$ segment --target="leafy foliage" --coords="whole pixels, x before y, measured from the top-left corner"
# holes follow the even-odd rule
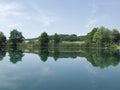
[[[102,27],[101,28],[100,27],[96,33],[95,33],[93,37],[93,41],[96,41],[94,42],[100,46],[106,46],[107,44],[111,45],[110,44],[112,40],[112,35],[111,31],[106,28]]]
[[[85,42],[86,42],[86,44],[90,46],[90,45],[94,43],[97,47],[109,47],[115,43],[118,43],[120,39],[120,35],[119,31],[115,29],[111,30],[108,29],[104,27],[99,27],[101,28],[94,28],[91,32],[87,34]]]
[[[71,41],[69,42],[78,41],[84,41],[85,39],[85,35],[79,36],[78,36],[74,34],[68,35],[70,34],[59,34],[59,37],[61,41]],[[50,35],[49,38],[51,41],[53,39],[54,35]]]
[[[53,36],[54,44],[56,44],[60,42],[60,38],[58,34],[55,33],[54,38]]]
[[[118,30],[117,29],[113,29],[112,31],[113,41],[114,43],[118,43],[120,39],[120,34]]]
[[[93,43],[93,38],[95,33],[97,32],[98,28],[93,28],[93,30],[89,33],[87,35],[85,41],[87,45],[91,45],[89,44]]]
[[[46,32],[43,32],[39,38],[41,48],[42,47],[47,47],[49,42],[49,38]]]
[[[5,46],[6,44],[6,37],[1,31],[0,33],[0,46]]]
[[[24,38],[21,32],[20,32],[15,29],[11,31],[10,34],[9,41],[11,42],[13,46],[17,46],[18,43],[22,43],[24,40]]]

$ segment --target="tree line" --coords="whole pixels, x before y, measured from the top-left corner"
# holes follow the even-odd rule
[[[99,27],[101,28],[93,28],[91,32],[90,32],[85,36],[78,36],[74,34],[69,35],[67,34],[59,34],[59,36],[56,32],[54,35],[49,35],[45,32],[41,33],[41,35],[37,38],[36,38],[40,47],[48,47],[49,43],[54,43],[52,44],[57,45],[62,41],[71,41],[69,42],[76,41],[85,41],[85,48],[86,46],[88,47],[92,46],[99,47],[109,47],[113,46],[113,48],[116,44],[120,43],[120,32],[116,29],[111,30],[107,28],[103,27]],[[19,43],[23,43],[21,42],[25,41],[25,37],[21,34],[23,33],[18,31],[18,30],[15,29],[10,32],[10,36],[8,40],[7,39],[5,35],[1,32],[0,33],[0,46],[7,46],[5,45],[17,47]],[[36,40],[31,40],[34,41]]]
[[[14,30],[11,31],[10,34],[9,40],[8,41],[6,37],[1,31],[0,34],[0,44],[1,48],[2,46],[6,46],[8,44],[12,46],[15,46],[16,47],[18,43],[22,43],[24,41],[24,37],[23,37],[22,33],[14,29]]]
[[[69,42],[78,41],[84,41],[85,39],[85,35],[79,36],[78,36],[75,34],[70,34],[72,35],[66,34],[59,34],[60,40],[63,41],[71,41]],[[50,35],[49,38],[51,41],[52,39],[54,36],[55,35]]]
[[[21,42],[25,41],[25,39],[23,35],[22,36],[22,32],[20,32],[15,29],[10,32],[10,36],[8,40],[7,39],[5,35],[1,32],[0,33],[0,46],[3,47],[1,46],[6,46],[8,44],[10,46],[17,47],[19,43],[23,43]],[[43,32],[39,37],[38,39],[39,41],[40,46],[43,47],[48,47],[48,44],[50,40],[48,34],[45,32]],[[60,38],[58,34],[56,33],[55,33],[52,40],[53,40],[53,41],[55,45],[59,43],[60,42]]]
[[[115,45],[120,43],[120,32],[116,29],[111,30],[107,28],[103,27],[99,27],[101,28],[93,28],[93,30],[87,34],[85,41],[86,45],[89,46],[105,47],[108,47],[115,46]]]

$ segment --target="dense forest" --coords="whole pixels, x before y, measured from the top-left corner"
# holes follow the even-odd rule
[[[39,37],[30,39],[26,39],[22,34],[22,32],[20,32],[15,29],[10,32],[10,36],[8,40],[7,39],[5,35],[3,34],[5,33],[0,32],[0,45],[1,47],[5,46],[9,47],[13,46],[12,47],[24,46],[28,48],[43,47],[55,47],[53,46],[62,47],[67,47],[65,48],[72,47],[89,47],[110,48],[116,48],[117,44],[118,46],[120,42],[120,32],[116,29],[111,30],[107,28],[103,27],[99,27],[101,28],[93,28],[91,32],[90,32],[86,35],[82,36],[78,36],[75,34],[70,34],[72,35],[66,34],[59,34],[55,33],[54,35],[49,35],[45,32],[41,33],[41,35]]]

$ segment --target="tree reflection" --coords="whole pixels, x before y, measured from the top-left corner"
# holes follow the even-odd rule
[[[58,59],[60,55],[59,48],[54,48],[54,50],[53,57],[56,62],[57,60]]]
[[[38,54],[43,62],[46,62],[48,58],[49,55],[48,48],[40,48],[39,53]]]
[[[87,50],[83,49],[85,50],[73,51],[67,51],[69,52],[61,50],[61,48],[55,48],[48,51],[48,48],[39,48],[41,49],[36,49],[31,51],[31,53],[34,53],[39,55],[41,60],[44,62],[46,62],[48,58],[49,57],[53,57],[56,62],[58,59],[59,58],[70,58],[74,59],[78,57],[85,57],[87,60],[88,61],[95,67],[105,68],[109,66],[115,66],[119,64],[120,62],[120,57],[119,59],[120,55],[120,52],[118,51],[101,50],[100,49],[98,50],[92,50],[94,49]]]
[[[117,51],[102,50],[101,50],[88,50],[90,51],[86,51],[86,54],[85,52],[87,60],[94,66],[97,67],[104,68],[110,66],[110,65],[115,66],[119,64],[120,62],[119,53],[118,55]]]
[[[17,62],[22,60],[22,58],[24,55],[22,50],[16,49],[12,48],[14,49],[9,50],[8,53],[9,51],[10,62],[12,62],[14,64],[18,63]]]
[[[6,48],[4,47],[0,47],[0,60],[4,60],[3,59],[6,55]]]

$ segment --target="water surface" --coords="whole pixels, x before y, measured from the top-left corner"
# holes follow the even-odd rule
[[[119,51],[115,52],[116,51],[112,52],[105,50],[94,50],[84,51],[84,50],[77,52],[66,52],[53,51],[49,52],[45,50],[41,51],[37,51],[35,50],[31,51],[25,50],[27,51],[17,50],[8,50],[6,51],[0,51],[0,90],[120,90],[120,84],[119,86],[120,80],[120,64],[119,66],[120,59],[120,55]]]

